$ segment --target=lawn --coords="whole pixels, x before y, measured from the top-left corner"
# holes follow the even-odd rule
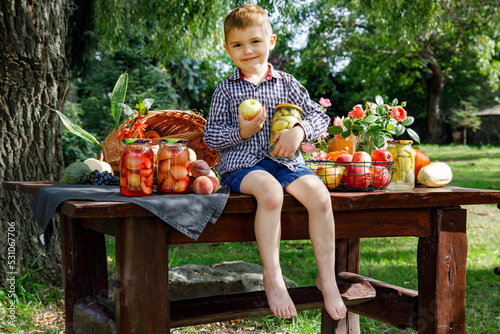
[[[500,276],[494,275],[493,269],[500,264],[500,210],[494,205],[466,206],[468,219],[467,297],[466,301],[467,333],[476,334],[499,332],[500,327]],[[367,276],[411,289],[417,289],[416,248],[417,238],[373,238],[361,240],[361,274]],[[500,189],[500,147],[485,146],[476,147],[421,145],[420,149],[429,155],[432,161],[442,161],[448,163],[453,171],[452,185],[485,189]],[[18,326],[12,329],[0,323],[0,332],[18,333],[22,330],[31,333],[57,333],[61,331],[63,305],[61,290],[36,284],[36,272],[19,281],[17,289],[21,297],[18,301],[17,310]],[[191,333],[201,331],[208,333],[232,333],[236,331],[250,333],[295,333],[300,334],[319,333],[320,315],[319,310],[299,312],[299,316],[292,320],[281,320],[271,316],[259,318],[212,324],[175,330],[174,333]],[[170,247],[170,265],[193,264],[199,263],[210,264],[226,261],[243,260],[241,254],[245,254],[244,260],[260,264],[259,256],[255,243],[195,244]],[[310,241],[284,241],[281,248],[283,273],[301,285],[314,285],[316,270]],[[399,330],[361,316],[362,333],[415,333],[411,330]],[[108,237],[108,256],[110,272],[114,270],[114,240]],[[5,319],[6,289],[0,292],[0,318]]]

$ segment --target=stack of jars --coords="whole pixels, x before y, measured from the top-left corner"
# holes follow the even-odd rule
[[[188,192],[189,182],[189,173],[190,165],[189,152],[187,146],[187,140],[173,139],[162,139],[157,155],[153,152],[150,139],[136,139],[132,138],[123,140],[124,146],[121,154],[120,167],[120,190],[122,195],[132,197],[149,196],[153,191],[154,180],[156,180],[158,194],[180,194]]]

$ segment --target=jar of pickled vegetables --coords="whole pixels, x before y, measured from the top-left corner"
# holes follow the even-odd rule
[[[123,140],[124,146],[121,153],[120,166],[120,190],[122,195],[132,197],[148,196],[153,192],[154,176],[153,168],[154,154],[150,145],[152,140],[148,139],[140,139],[133,138]]]
[[[393,157],[394,165],[394,170],[391,181],[387,188],[389,190],[410,190],[414,188],[415,184],[415,152],[412,147],[413,140],[389,140],[387,149],[390,151]]]
[[[164,139],[160,142],[160,146],[157,158],[158,164],[157,191],[161,194],[180,194],[188,192],[189,184],[190,161],[188,147],[187,148],[188,141],[183,139]]]
[[[277,157],[273,155],[273,151],[276,145],[276,142],[272,142],[276,134],[284,130],[293,128],[296,123],[302,120],[302,110],[299,106],[292,104],[284,103],[286,104],[279,104],[275,109],[275,113],[273,117],[272,122],[270,142],[269,150],[268,151],[271,156],[277,158],[286,158],[284,157]],[[298,148],[292,157],[285,157],[291,159],[296,158],[299,154],[299,150]]]

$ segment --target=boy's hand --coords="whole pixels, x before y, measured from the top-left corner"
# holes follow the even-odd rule
[[[263,106],[259,111],[257,115],[251,120],[245,120],[243,116],[241,111],[238,111],[238,119],[240,127],[240,131],[239,131],[241,138],[245,140],[249,138],[261,130],[263,127],[264,122],[266,118],[266,111]]]
[[[284,130],[276,134],[273,139],[273,142],[277,142],[277,143],[273,151],[273,156],[284,157],[292,157],[296,151],[300,144],[305,138],[305,133],[301,126],[299,125],[288,130]]]

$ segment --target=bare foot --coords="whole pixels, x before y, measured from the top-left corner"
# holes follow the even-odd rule
[[[263,284],[266,294],[269,306],[274,315],[281,318],[292,318],[297,316],[297,312],[294,304],[288,292],[282,276],[276,278],[263,278]]]
[[[338,320],[343,319],[346,315],[347,309],[342,299],[335,279],[333,278],[324,280],[318,276],[316,280],[317,286],[322,293],[323,294],[325,307],[326,310],[333,320]]]

